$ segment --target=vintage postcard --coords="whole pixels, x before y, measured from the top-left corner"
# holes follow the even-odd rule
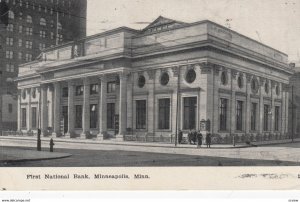
[[[0,146],[0,190],[62,190],[289,190],[299,190],[300,186],[300,56],[300,1],[290,0],[133,0],[0,0],[0,7]]]

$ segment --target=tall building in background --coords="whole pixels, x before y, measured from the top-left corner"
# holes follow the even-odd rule
[[[73,41],[86,36],[86,22],[87,0],[6,0],[9,9],[9,22],[6,28],[1,30],[0,69],[0,84],[1,88],[0,93],[0,130],[16,129],[16,112],[17,104],[16,100],[17,88],[13,80],[18,74],[18,65],[29,62],[40,56],[42,50],[49,47],[69,41]]]

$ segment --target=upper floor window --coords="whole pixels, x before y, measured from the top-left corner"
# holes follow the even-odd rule
[[[6,39],[6,45],[11,46],[13,46],[13,38],[9,37],[7,38]]]
[[[138,79],[138,87],[143,88],[145,84],[145,80],[146,81],[144,76],[142,75],[140,75]]]
[[[99,90],[98,84],[91,84],[90,87],[90,93],[91,95],[98,94]]]
[[[32,28],[31,27],[27,27],[26,30],[26,35],[30,35],[31,37],[32,33]]]
[[[107,93],[114,93],[116,90],[116,82],[108,82],[107,85]]]
[[[6,58],[9,59],[13,59],[13,51],[6,51]]]
[[[12,64],[6,64],[6,71],[9,72],[14,72],[14,65]]]
[[[25,3],[27,9],[28,7],[29,9],[29,2],[28,1]]]
[[[25,59],[27,62],[32,61],[32,55],[30,54],[26,54],[25,57]]]
[[[161,85],[165,86],[166,85],[169,83],[169,76],[167,72],[164,72],[161,76],[160,81]]]
[[[28,15],[27,14],[26,21],[28,23],[32,23],[32,17]]]
[[[80,96],[83,95],[84,88],[81,84],[80,86],[76,86],[75,96],[76,94],[76,96]]]
[[[43,18],[41,18],[40,21],[40,25],[45,26],[46,26],[46,20]]]
[[[68,87],[63,87],[62,90],[62,97],[68,97]]]
[[[19,4],[21,8],[23,4],[22,0],[19,0]]]
[[[45,38],[46,36],[46,31],[40,30],[40,36],[41,38]]]
[[[40,51],[41,50],[45,49],[46,45],[44,43],[40,43],[39,46]]]
[[[7,29],[7,31],[11,31],[12,32],[14,27],[13,24],[8,24]]]
[[[32,41],[26,41],[25,46],[27,49],[32,49]]]
[[[186,74],[186,81],[189,83],[193,83],[195,81],[196,77],[196,73],[194,69],[189,69]]]
[[[19,27],[19,33],[22,33],[23,27],[21,24]]]
[[[11,11],[9,11],[8,15],[10,19],[14,19],[14,13]]]

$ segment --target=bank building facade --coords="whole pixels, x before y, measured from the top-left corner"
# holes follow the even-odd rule
[[[41,59],[21,65],[17,79],[19,92],[18,103],[18,131],[36,133],[37,128],[41,128],[42,134],[70,138],[87,138],[156,141],[173,141],[177,130],[182,130],[185,134],[190,130],[199,130],[204,134],[211,133],[216,143],[231,143],[233,135],[238,143],[245,140],[254,141],[288,138],[288,82],[293,70],[288,66],[287,55],[229,29],[208,20],[191,23],[186,23],[166,18],[161,16],[142,30],[121,27],[82,39],[46,49]]]

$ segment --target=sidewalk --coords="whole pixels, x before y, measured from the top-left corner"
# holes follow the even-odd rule
[[[59,137],[61,138],[54,137],[41,137],[42,142],[48,142],[49,144],[50,139],[53,138],[54,142],[76,143],[81,144],[95,144],[116,145],[133,146],[156,147],[168,147],[170,148],[175,147],[174,143],[150,142],[125,141],[114,139],[105,140],[97,139],[73,138],[69,138]],[[257,142],[253,142],[252,141],[250,145],[240,143],[235,145],[235,146],[227,144],[213,144],[211,145],[211,149],[220,149],[243,148],[255,146],[272,145],[277,144],[292,143],[291,139],[287,139],[285,140],[277,140]],[[37,137],[35,136],[0,136],[0,140],[3,139],[10,140],[8,139],[14,140],[14,139],[18,140],[31,141],[36,141]],[[196,148],[197,146],[198,145],[181,144],[177,144],[178,149],[179,148]],[[296,138],[293,142],[300,142],[300,138]],[[206,147],[206,145],[202,145],[202,147]]]
[[[43,160],[56,159],[63,158],[71,156],[71,154],[65,153],[52,152],[42,151],[38,151],[29,149],[25,149],[10,147],[0,147],[0,164],[3,163],[7,163],[25,161],[30,161]]]

